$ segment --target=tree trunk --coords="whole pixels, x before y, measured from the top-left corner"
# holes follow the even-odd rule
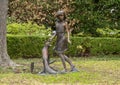
[[[0,0],[0,66],[11,66],[15,65],[11,59],[10,58],[7,52],[7,48],[6,35],[6,21],[8,6],[8,0]]]

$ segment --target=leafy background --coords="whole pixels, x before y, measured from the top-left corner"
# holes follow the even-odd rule
[[[44,24],[46,28],[50,26],[53,30],[54,29],[54,25],[55,17],[56,12],[61,9],[65,11],[68,18],[68,23],[69,21],[70,28],[75,28],[75,30],[71,33],[79,36],[100,36],[100,32],[95,30],[99,29],[97,28],[101,28],[101,30],[108,29],[114,30],[118,30],[119,32],[120,20],[120,0],[9,0],[9,8],[8,17],[10,17],[10,21],[23,22],[27,22],[31,21],[36,23],[39,25]]]

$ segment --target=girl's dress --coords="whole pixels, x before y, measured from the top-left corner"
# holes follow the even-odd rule
[[[56,24],[56,32],[57,38],[56,42],[55,51],[58,53],[62,53],[67,50],[67,43],[68,45],[67,39],[65,35],[65,28],[64,23],[66,22],[62,21],[64,22],[57,21]]]

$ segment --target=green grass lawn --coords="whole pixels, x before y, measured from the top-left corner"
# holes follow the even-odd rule
[[[42,71],[42,60],[37,58],[38,59],[21,59],[13,60],[17,63],[23,65],[15,68],[4,68],[0,67],[0,85],[120,85],[120,57],[119,55],[113,56],[114,55],[110,55],[108,56],[98,56],[85,58],[71,58],[71,59],[75,65],[79,70],[79,72],[73,72],[75,73],[69,72],[65,74],[47,75],[39,75],[38,72]],[[61,71],[63,69],[62,64],[59,58],[53,58],[57,61],[54,63],[50,65],[53,67]],[[30,72],[30,64],[31,62],[35,62],[35,65],[34,72],[32,75]],[[68,71],[70,70],[70,69],[69,65],[67,63]],[[51,60],[53,59],[52,57]]]

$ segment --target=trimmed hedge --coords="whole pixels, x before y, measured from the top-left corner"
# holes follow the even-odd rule
[[[97,55],[101,54],[99,55],[104,54],[102,55],[106,54],[104,55],[111,54],[120,54],[120,47],[119,42],[120,44],[120,38],[104,38],[106,37],[102,38],[98,37],[99,38],[89,37],[91,38],[81,37],[75,37],[73,38],[72,39],[72,43],[75,45],[71,45],[69,51],[70,55],[74,56],[75,54],[75,56],[79,54],[76,53],[80,53],[77,51],[81,51],[75,47],[79,46],[77,45],[86,45],[87,48],[87,45],[90,49],[90,54],[93,55]]]
[[[81,51],[76,47],[81,46],[85,45],[85,46],[90,48],[90,53],[91,55],[108,54],[120,54],[120,38],[97,38],[89,37],[91,38],[81,37],[71,37],[72,43],[69,47],[68,51],[66,53],[70,56],[77,56]],[[11,58],[19,58],[24,57],[22,58],[38,57],[42,57],[41,51],[44,45],[45,40],[47,39],[46,37],[34,36],[22,36],[16,35],[18,36],[7,36],[8,40],[7,38],[8,48],[8,52]],[[51,46],[49,52],[51,56],[55,56],[52,54],[54,53],[53,48],[53,47],[55,45]],[[55,42],[54,42],[51,44],[55,44]]]
[[[21,36],[17,35],[15,36],[8,36],[7,39],[8,37],[7,41],[8,47],[7,46],[8,50],[8,54],[9,54],[11,58],[18,58],[22,57],[26,58],[31,57],[41,57],[41,51],[44,44],[44,41],[47,39],[45,37],[31,36]]]

